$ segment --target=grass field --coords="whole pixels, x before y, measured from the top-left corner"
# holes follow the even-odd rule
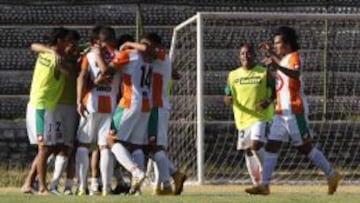
[[[109,196],[105,197],[97,196],[85,196],[81,197],[75,196],[48,196],[26,195],[19,192],[20,188],[0,188],[0,203],[12,203],[16,202],[27,203],[65,203],[70,202],[83,203],[108,203],[112,202],[131,203],[137,203],[141,202],[148,203],[186,203],[190,202],[201,203],[228,203],[232,202],[245,203],[315,203],[360,203],[360,186],[340,186],[337,193],[333,196],[329,196],[325,193],[327,188],[325,185],[321,186],[304,185],[300,186],[274,186],[271,188],[272,194],[268,196],[252,196],[248,195],[243,192],[246,186],[207,186],[186,186],[183,195],[179,196],[151,196],[151,189],[148,187],[144,188],[142,196]]]

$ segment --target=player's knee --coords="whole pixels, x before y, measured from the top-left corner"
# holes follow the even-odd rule
[[[273,140],[269,140],[265,147],[265,150],[268,152],[274,153],[278,153],[280,149],[282,142]]]
[[[90,144],[84,143],[78,143],[78,147],[90,148]]]
[[[245,148],[245,152],[247,156],[252,156],[253,154],[251,148],[247,148],[246,150]]]
[[[124,145],[131,153],[137,150],[141,149],[141,151],[143,147],[144,146],[135,144],[129,143],[124,143]]]
[[[110,134],[106,137],[106,142],[107,144],[110,148],[115,144],[116,140],[115,136],[114,136]]]
[[[59,150],[58,154],[62,156],[67,157],[69,155],[70,151],[69,147],[65,146],[66,145],[61,145],[60,147],[59,145]]]
[[[252,140],[251,146],[251,150],[256,151],[260,150],[263,146],[264,144],[262,142],[254,140],[253,142]]]
[[[156,153],[160,151],[165,151],[165,147],[164,146],[156,145],[151,145],[153,146],[149,146],[149,150],[150,152],[155,154]]]
[[[167,158],[166,154],[164,150],[159,150],[153,153],[154,155],[154,161],[158,163],[162,161],[160,160],[166,160]]]
[[[311,152],[312,148],[312,146],[311,142],[307,142],[305,143],[301,146],[297,148],[300,153],[306,155],[307,155]]]

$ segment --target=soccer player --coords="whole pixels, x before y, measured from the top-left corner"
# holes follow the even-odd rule
[[[309,130],[307,117],[308,109],[306,98],[303,92],[303,84],[301,77],[302,62],[300,58],[299,51],[298,37],[294,29],[286,26],[280,26],[276,31],[273,36],[275,52],[270,50],[270,46],[262,43],[261,48],[269,55],[262,61],[267,65],[276,70],[277,80],[276,114],[273,120],[265,150],[266,150],[264,159],[262,180],[261,185],[246,189],[246,193],[255,194],[266,195],[270,194],[270,190],[269,186],[272,173],[276,166],[280,147],[285,135],[291,136],[292,143],[300,152],[305,155],[319,168],[325,173],[328,178],[328,194],[334,194],[340,181],[344,177],[334,170],[321,151],[312,145],[312,137]]]
[[[134,194],[140,191],[141,185],[145,177],[144,171],[144,154],[143,147],[147,142],[146,132],[148,123],[151,106],[150,105],[150,91],[152,75],[152,68],[150,64],[152,61],[150,42],[142,38],[141,44],[147,47],[144,51],[139,51],[135,49],[127,49],[120,52],[118,58],[114,61],[114,65],[120,69],[122,73],[122,82],[123,92],[117,108],[113,116],[113,124],[109,136],[108,143],[118,162],[125,167],[128,171],[132,173],[132,178],[131,187],[129,193]],[[130,155],[128,151],[132,152],[132,156],[136,165],[129,159]],[[123,146],[126,146],[129,150],[128,150]]]
[[[76,45],[65,50],[67,54],[64,57],[64,59],[70,67],[69,70],[71,70],[69,75],[65,75],[65,84],[63,92],[55,112],[55,119],[59,141],[60,141],[59,151],[56,156],[53,176],[51,184],[51,192],[55,194],[60,194],[58,190],[58,185],[61,174],[63,169],[67,162],[67,179],[65,183],[64,194],[72,194],[71,187],[72,189],[72,180],[75,174],[75,164],[74,141],[76,136],[76,132],[78,124],[78,118],[76,102],[76,79],[80,70],[79,55],[78,47]],[[70,32],[73,36],[73,38],[77,43],[80,39],[80,36],[78,32],[74,30],[70,30]]]
[[[65,185],[65,192],[71,193],[72,180],[74,177],[75,172],[74,165],[75,163],[73,150],[75,134],[76,134],[76,127],[78,124],[76,106],[76,79],[79,69],[78,57],[79,58],[77,47],[75,43],[74,46],[68,46],[65,50],[64,56],[58,60],[63,60],[68,67],[69,65],[69,75],[64,75],[65,79],[65,84],[63,92],[58,102],[58,104],[54,113],[56,140],[57,140],[55,154],[56,152],[55,164],[52,182],[50,187],[53,194],[59,195],[60,193],[57,188],[58,184],[63,169],[67,164],[67,179]],[[31,46],[32,50],[38,53],[52,53],[53,51],[51,48],[43,44],[33,43]],[[69,35],[71,35],[75,42],[79,41],[80,37],[79,33],[74,30],[69,30]],[[69,162],[68,159],[68,155],[72,155]]]
[[[54,112],[56,108],[63,91],[65,83],[65,79],[64,75],[69,74],[69,70],[64,65],[61,60],[58,64],[57,58],[64,56],[66,49],[73,46],[75,42],[73,36],[67,29],[61,27],[59,28],[54,28],[51,33],[47,36],[52,52],[45,52],[39,53],[36,63],[30,92],[30,98],[27,109],[26,118],[28,136],[31,144],[38,144],[38,153],[33,162],[32,167],[22,187],[22,192],[31,192],[31,185],[37,173],[39,176],[39,195],[49,194],[46,186],[46,161],[49,155],[55,151],[55,146],[57,143],[56,122],[55,124]]]
[[[186,179],[186,175],[179,171],[168,158],[168,157],[165,151],[167,147],[167,136],[169,113],[170,109],[169,96],[169,91],[171,84],[171,79],[177,80],[181,77],[177,72],[172,70],[170,60],[161,44],[161,37],[155,33],[149,33],[144,38],[149,41],[154,48],[151,54],[157,58],[151,64],[153,72],[151,90],[152,108],[148,128],[149,143],[147,143],[147,152],[150,152],[156,163],[155,168],[155,176],[156,186],[154,189],[154,194],[159,195],[168,195],[172,194],[179,195],[183,190],[183,185]],[[143,45],[131,42],[126,42],[119,48],[122,49],[129,47],[135,49],[144,51],[145,49]],[[172,189],[169,180],[170,175],[173,177],[175,186],[174,191]]]
[[[149,151],[153,154],[153,158],[156,164],[155,167],[155,177],[156,185],[154,189],[154,194],[159,195],[164,195],[181,194],[186,177],[186,176],[175,168],[168,158],[166,151],[168,144],[168,125],[171,105],[170,105],[168,88],[172,75],[172,68],[170,59],[161,44],[161,37],[155,33],[150,33],[145,36],[145,39],[149,40],[156,50],[157,59],[152,62],[153,72],[152,77],[151,92],[152,106],[148,128],[149,144],[148,142]],[[175,187],[173,192],[170,182],[170,175],[175,175],[174,177]]]
[[[92,157],[91,172],[92,177],[89,191],[91,195],[97,194],[99,184],[97,179],[98,169],[98,157],[97,146],[100,150],[100,169],[103,185],[103,194],[107,194],[110,189],[110,180],[112,172],[112,164],[111,154],[107,146],[106,139],[111,123],[112,113],[116,106],[120,83],[120,74],[114,75],[110,74],[108,80],[101,82],[98,81],[98,76],[104,71],[103,66],[110,63],[113,60],[117,53],[115,49],[115,32],[112,27],[98,26],[93,29],[92,46],[90,50],[84,57],[81,66],[81,70],[78,78],[77,91],[77,100],[78,112],[81,116],[78,133],[77,137],[79,144],[76,154],[76,166],[78,173],[79,182],[78,195],[84,195],[87,187],[87,174],[89,166],[89,149],[94,152]],[[89,84],[85,83],[89,80]]]
[[[255,52],[252,46],[246,43],[241,46],[239,53],[240,67],[230,72],[228,76],[227,85],[225,91],[224,103],[227,105],[232,105],[235,119],[236,126],[238,130],[238,137],[237,150],[245,150],[245,157],[246,165],[252,181],[253,185],[259,185],[261,176],[263,154],[264,152],[263,147],[266,140],[266,132],[269,124],[272,120],[274,112],[273,102],[275,98],[275,81],[271,73],[263,66],[255,64]]]

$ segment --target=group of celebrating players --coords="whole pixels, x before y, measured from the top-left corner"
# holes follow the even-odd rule
[[[22,188],[23,193],[33,193],[33,184],[38,178],[38,194],[60,194],[58,186],[63,168],[67,165],[67,177],[64,194],[72,194],[73,178],[77,176],[77,195],[97,194],[100,182],[102,186],[100,190],[103,196],[110,194],[113,174],[117,174],[118,188],[124,187],[129,194],[138,194],[145,178],[146,158],[151,158],[155,163],[156,182],[153,194],[162,195],[181,194],[186,177],[169,160],[166,151],[168,145],[167,134],[170,106],[168,93],[170,80],[180,77],[172,70],[170,58],[161,44],[161,37],[154,33],[148,34],[136,44],[130,35],[123,35],[117,41],[114,29],[108,26],[98,26],[92,29],[92,36],[88,47],[80,48],[77,44],[80,38],[79,34],[74,30],[63,28],[55,28],[48,36],[48,44],[32,44],[31,49],[39,54],[35,66],[26,116],[26,122],[30,143],[38,145],[38,153]],[[276,166],[280,147],[284,138],[290,137],[293,145],[328,176],[328,194],[334,194],[343,176],[332,167],[321,151],[312,145],[312,139],[307,120],[308,108],[301,78],[301,63],[297,33],[293,28],[282,26],[277,29],[273,36],[274,52],[267,43],[261,44],[260,49],[267,54],[263,61],[266,66],[255,64],[255,52],[253,47],[246,43],[242,45],[239,54],[241,66],[229,73],[224,100],[225,104],[232,105],[238,132],[238,149],[245,150],[245,160],[254,187],[244,190],[250,194],[268,195],[271,176]],[[52,154],[56,154],[54,171],[49,193],[46,183],[46,173],[47,159]],[[114,171],[113,158],[132,175],[129,188],[123,185],[122,175]],[[87,177],[90,162],[91,166],[90,188]],[[271,125],[268,136],[266,129]],[[174,185],[169,181],[172,176]],[[100,168],[101,182],[98,174]],[[92,152],[91,162],[89,156]]]
[[[139,44],[135,42],[130,35],[123,35],[116,39],[115,30],[109,26],[95,26],[92,31],[92,35],[88,46],[82,47],[78,45],[80,37],[77,31],[61,27],[55,28],[47,36],[48,44],[33,43],[30,48],[38,54],[35,66],[26,115],[26,124],[30,143],[38,145],[38,153],[33,162],[28,175],[21,189],[25,193],[34,193],[34,182],[38,181],[37,194],[61,194],[58,189],[59,180],[66,165],[67,177],[65,183],[64,194],[72,194],[73,180],[77,176],[76,195],[83,195],[88,194],[93,195],[100,193],[105,196],[113,192],[111,185],[113,174],[117,176],[118,184],[115,190],[124,190],[123,192],[131,194],[138,194],[145,177],[145,168],[146,158],[152,159],[155,164],[156,183],[154,189],[154,194],[161,195],[179,195],[182,191],[186,176],[177,169],[168,158],[166,151],[168,146],[167,134],[170,106],[168,95],[170,80],[179,76],[172,71],[169,57],[162,45],[161,37],[155,33],[151,33],[142,38]],[[47,161],[50,155],[55,155],[54,172],[49,191],[46,182]],[[114,171],[114,157],[131,175],[130,185],[125,185],[118,168]],[[91,172],[90,187],[88,187],[88,172],[91,163]],[[175,184],[171,184],[170,177],[172,177]],[[91,161],[89,155],[91,151]]]

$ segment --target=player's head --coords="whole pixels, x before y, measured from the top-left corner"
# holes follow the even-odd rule
[[[144,37],[140,40],[140,44],[142,44],[146,46],[146,51],[141,52],[142,55],[145,62],[150,62],[155,58],[152,55],[153,52],[154,54],[154,47],[149,39],[148,39]]]
[[[79,54],[78,41],[79,43],[80,38],[81,38],[79,33],[75,30],[71,29],[69,29],[69,31],[68,35],[71,40],[72,38],[73,43],[69,44],[70,45],[65,48],[65,54],[70,55],[78,56]]]
[[[248,43],[245,43],[241,45],[239,52],[239,59],[242,67],[247,68],[249,68],[253,66],[255,57],[255,51],[252,45]]]
[[[92,32],[91,43],[99,45],[101,47],[105,47],[110,46],[115,47],[115,39],[116,41],[115,31],[112,27],[108,26],[97,26],[93,28]]]
[[[274,42],[274,46],[275,52],[279,55],[285,55],[292,52],[297,51],[300,47],[298,41],[298,37],[295,30],[292,28],[285,26],[281,26],[276,29],[273,36]]]
[[[133,38],[134,37],[128,34],[124,34],[120,36],[116,39],[116,49],[119,49],[123,43],[124,44],[126,42],[135,42],[135,39]]]
[[[151,42],[152,45],[158,47],[160,47],[162,44],[162,39],[158,34],[153,32],[154,33],[149,33],[144,36],[144,38]]]
[[[56,46],[59,53],[66,51],[64,50],[70,48],[75,45],[76,41],[80,38],[80,35],[77,34],[77,35],[72,31],[68,29],[61,27],[57,27],[59,28],[54,28],[51,32],[44,36],[50,46]]]

